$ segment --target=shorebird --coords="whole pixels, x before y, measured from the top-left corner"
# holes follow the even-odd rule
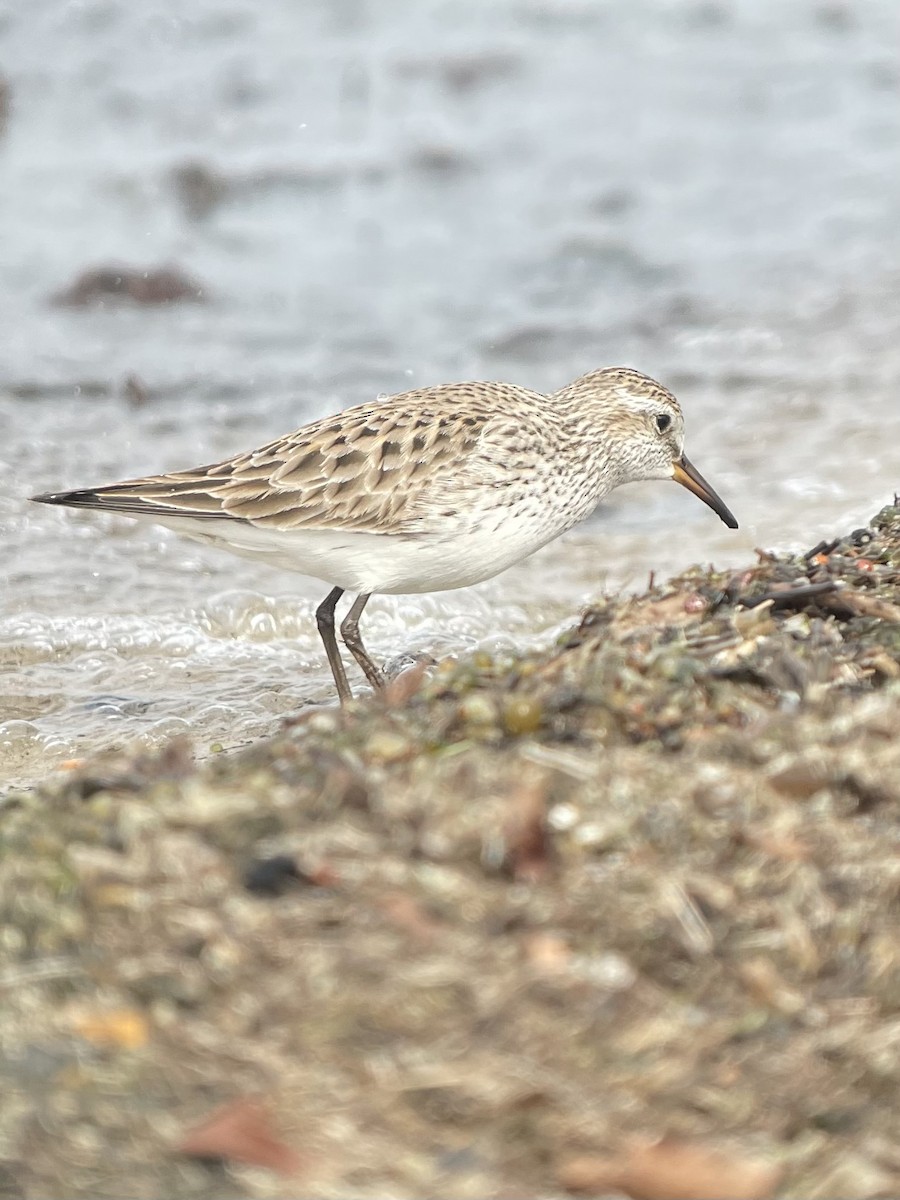
[[[111,512],[153,522],[240,555],[306,574],[333,586],[316,611],[317,624],[342,705],[353,698],[336,637],[335,608],[344,591],[356,595],[340,627],[342,640],[375,690],[385,681],[360,639],[359,619],[372,593],[419,593],[464,587],[495,576],[583,520],[613,488],[638,480],[673,479],[695,493],[732,529],[738,522],[712,487],[685,457],[683,416],[676,398],[658,382],[630,368],[595,369],[550,396],[502,382],[470,382],[422,388],[352,408],[309,424],[262,447],[211,465],[92,488],[37,495],[35,501]]]

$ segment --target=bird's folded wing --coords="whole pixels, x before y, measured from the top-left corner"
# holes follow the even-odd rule
[[[339,529],[388,534],[413,534],[428,531],[455,515],[455,505],[479,475],[490,471],[490,460],[479,449],[501,417],[510,390],[509,385],[482,383],[423,389],[348,410],[310,425],[257,449],[211,465],[94,488],[34,497],[42,501],[158,519],[175,516],[197,519],[239,520],[272,530]]]

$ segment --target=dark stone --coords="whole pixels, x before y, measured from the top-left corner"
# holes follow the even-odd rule
[[[282,895],[298,883],[307,881],[292,857],[285,855],[276,855],[269,858],[255,860],[246,869],[243,882],[246,889],[256,895],[274,897]]]

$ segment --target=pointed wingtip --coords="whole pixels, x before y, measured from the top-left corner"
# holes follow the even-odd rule
[[[83,507],[89,507],[95,499],[95,494],[89,491],[73,491],[53,493],[49,492],[37,494],[28,498],[31,502],[53,505]]]

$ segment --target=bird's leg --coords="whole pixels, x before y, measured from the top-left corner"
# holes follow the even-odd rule
[[[341,634],[345,644],[363,671],[370,685],[377,691],[384,687],[384,677],[363,646],[358,627],[359,619],[370,597],[370,594],[361,594],[354,601],[340,628]]]
[[[316,610],[316,620],[336,686],[340,703],[345,704],[353,698],[341,657],[335,633],[335,608],[338,601],[343,594],[343,589],[335,586]]]

